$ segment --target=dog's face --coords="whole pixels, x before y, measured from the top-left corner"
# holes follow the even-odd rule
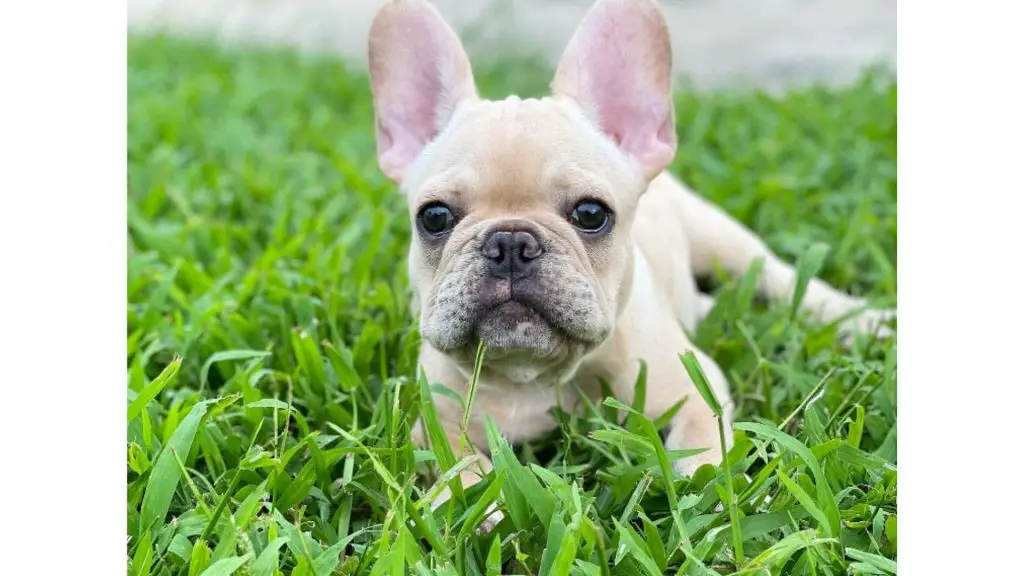
[[[553,83],[554,95],[543,99],[488,101],[477,98],[468,61],[455,35],[431,6],[422,0],[398,0],[383,7],[371,30],[370,61],[378,131],[378,151],[382,170],[399,183],[408,198],[414,233],[410,254],[410,275],[420,309],[421,333],[430,344],[464,365],[471,361],[479,342],[487,346],[488,363],[507,361],[512,378],[526,381],[547,370],[569,371],[611,334],[616,318],[627,301],[632,280],[633,250],[629,232],[637,205],[649,181],[673,157],[675,138],[669,83],[670,53],[663,19],[651,0],[600,0],[572,40]]]
[[[608,337],[628,285],[632,252],[628,233],[637,201],[646,184],[642,174],[588,124],[575,106],[552,99],[520,101],[514,98],[499,102],[475,101],[461,107],[443,132],[412,167],[404,181],[415,231],[410,256],[410,272],[421,308],[421,334],[440,351],[473,353],[479,340],[487,346],[491,360],[516,351],[539,362],[558,362],[587,352]]]

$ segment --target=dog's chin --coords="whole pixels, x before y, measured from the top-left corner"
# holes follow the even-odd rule
[[[553,326],[540,314],[529,306],[514,300],[509,300],[486,312],[480,319],[476,327],[476,340],[486,346],[489,357],[494,358],[521,353],[527,353],[536,357],[550,357],[565,349],[566,343],[566,336]]]

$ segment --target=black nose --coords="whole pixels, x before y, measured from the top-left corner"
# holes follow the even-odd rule
[[[534,234],[526,231],[506,231],[500,230],[492,233],[484,242],[481,248],[481,252],[487,259],[490,273],[496,277],[514,279],[525,277],[533,271],[537,259],[545,252]]]

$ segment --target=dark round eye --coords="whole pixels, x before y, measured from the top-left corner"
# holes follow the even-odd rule
[[[418,220],[423,231],[434,236],[440,236],[450,231],[455,226],[455,218],[453,212],[447,205],[440,203],[427,204],[418,214]]]
[[[585,200],[576,205],[571,214],[571,222],[578,229],[584,232],[592,234],[603,231],[607,226],[610,220],[611,211],[603,204],[599,202],[590,200]]]

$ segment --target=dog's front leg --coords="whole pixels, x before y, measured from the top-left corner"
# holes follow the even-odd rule
[[[673,465],[677,472],[690,477],[703,463],[720,464],[723,458],[716,416],[698,392],[677,356],[687,350],[693,350],[719,402],[722,406],[727,449],[733,445],[732,426],[733,404],[725,376],[714,361],[689,343],[680,332],[672,337],[662,335],[660,347],[651,343],[646,346],[646,351],[657,351],[656,355],[634,355],[646,360],[648,365],[645,416],[652,420],[661,416],[685,397],[686,401],[669,423],[669,432],[664,446],[668,450],[707,449],[702,453],[676,460]],[[613,385],[613,392],[618,400],[629,404],[633,402],[636,373],[627,370]]]
[[[704,453],[674,461],[675,469],[684,476],[691,476],[703,464],[720,465],[723,458],[718,418],[698,392],[683,367],[682,379],[686,401],[671,421],[665,444],[666,450],[707,449]],[[694,349],[702,369],[723,410],[726,450],[733,446],[732,422],[734,407],[729,391],[729,387],[724,375],[713,360],[698,350]],[[652,396],[652,411],[664,413],[683,396],[667,392]]]
[[[461,446],[463,451],[455,453],[457,460],[469,456],[473,458],[473,462],[470,467],[460,472],[459,477],[463,488],[467,489],[477,483],[492,470],[492,464],[488,456],[476,447],[472,441],[467,442],[460,431],[460,424],[441,418],[447,440],[454,451],[458,451]],[[415,446],[422,448],[431,448],[422,418],[416,424],[412,432],[412,439]],[[492,504],[489,514],[480,527],[481,531],[487,532],[497,524],[503,516]],[[431,503],[431,509],[435,510],[452,498],[451,488],[447,485]]]
[[[666,450],[708,449],[704,452],[674,461],[674,467],[682,476],[692,476],[700,466],[706,464],[719,465],[722,460],[722,455],[716,417],[695,391],[671,421],[668,435],[665,441]],[[727,436],[727,442],[731,442],[731,431]]]
[[[456,460],[470,456],[474,459],[470,467],[459,473],[463,488],[468,488],[478,482],[493,469],[489,458],[473,445],[466,446],[467,442],[460,435],[458,424],[442,421],[449,444],[455,452],[463,445],[462,453],[456,453]],[[424,424],[421,418],[416,424],[412,433],[413,444],[420,448],[431,448]],[[432,503],[432,508],[435,509],[451,498],[450,488],[446,487]]]

